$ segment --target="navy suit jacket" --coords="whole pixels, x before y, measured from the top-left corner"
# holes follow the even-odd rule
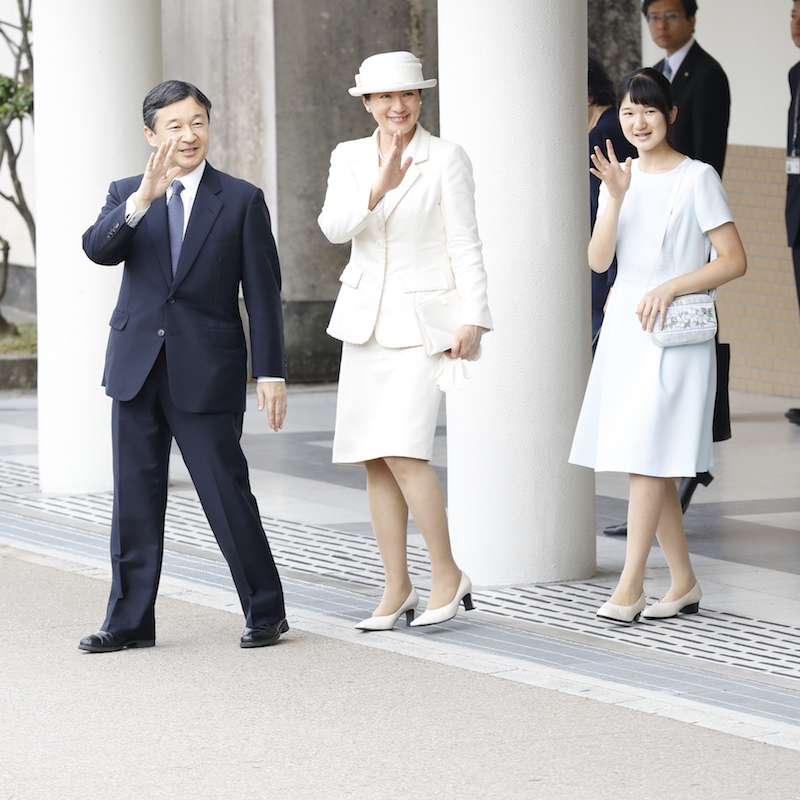
[[[165,196],[156,199],[135,229],[125,224],[125,201],[140,185],[141,175],[111,183],[107,200],[95,224],[84,233],[83,248],[92,261],[109,266],[125,261],[118,302],[111,318],[103,384],[109,396],[126,402],[138,394],[164,346],[171,394],[176,406],[187,412],[244,412],[248,353],[239,308],[239,288],[241,284],[249,319],[253,375],[286,377],[280,292],[281,282],[279,263],[263,193],[257,187],[218,171],[206,164],[189,220],[175,277],[172,277]]]
[[[689,50],[672,82],[674,100],[678,113],[673,129],[675,149],[687,156],[711,164],[721,176],[725,161],[730,113],[730,93],[728,79],[720,64],[695,42]],[[663,60],[654,67],[663,73],[664,64]]]
[[[800,175],[789,175],[787,180],[786,215],[786,226],[789,246],[794,247],[798,246],[800,235]],[[793,145],[799,149],[796,155],[800,155],[800,132],[798,136],[798,142],[795,146],[793,142],[794,134],[795,118],[799,110],[798,105],[800,101],[800,61],[789,71],[789,81],[791,92],[791,102],[788,115],[787,144],[787,155],[792,155]]]

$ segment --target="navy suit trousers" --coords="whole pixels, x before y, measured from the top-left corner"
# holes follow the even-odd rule
[[[175,406],[169,390],[166,359],[163,348],[141,391],[130,401],[113,401],[112,422],[115,495],[111,535],[112,587],[103,629],[129,638],[155,639],[154,609],[162,561],[170,447],[173,436],[190,473],[210,525],[230,568],[249,628],[275,623],[285,618],[282,587],[250,487],[247,464],[240,445],[243,415],[238,413],[186,413]]]
[[[792,250],[796,287],[798,298],[798,303],[800,306],[800,246],[793,246]]]

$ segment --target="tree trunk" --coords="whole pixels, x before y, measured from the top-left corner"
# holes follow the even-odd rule
[[[0,250],[3,254],[0,258],[0,302],[6,293],[9,262],[9,245],[7,241],[0,239]],[[16,325],[7,321],[0,310],[0,337],[20,335]]]

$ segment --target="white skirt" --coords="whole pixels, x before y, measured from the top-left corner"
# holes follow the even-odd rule
[[[343,344],[338,390],[333,452],[333,463],[355,464],[382,457],[395,456],[427,460],[432,459],[435,430],[442,393],[430,377],[439,357],[427,357],[422,346],[403,348],[385,348],[379,345],[373,336],[365,345]]]
[[[602,471],[631,473],[660,477],[690,477],[707,470],[713,464],[712,425],[716,386],[716,354],[714,340],[699,344],[664,348],[658,347],[642,329],[635,311],[646,289],[643,285],[618,280],[612,289],[569,458],[569,462]]]

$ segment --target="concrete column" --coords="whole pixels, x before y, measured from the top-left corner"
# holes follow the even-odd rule
[[[461,390],[448,393],[448,472],[450,521],[456,557],[475,583],[495,585],[565,580],[590,577],[595,571],[594,481],[591,471],[568,465],[567,459],[590,364],[589,271],[586,254],[589,230],[586,107],[586,0],[505,0],[501,4],[475,0],[439,0],[439,80],[441,136],[463,145],[474,163],[479,225],[489,277],[490,302],[497,329],[485,338],[483,359],[470,368],[471,378]]]
[[[39,0],[34,4],[36,39],[36,162],[39,367],[39,466],[43,492],[86,492],[111,488],[110,401],[100,386],[109,319],[116,300],[121,268],[96,266],[83,255],[80,236],[96,218],[111,180],[143,171],[149,150],[142,133],[141,103],[147,91],[161,80],[161,21],[159,0],[139,0],[129,3],[88,0],[66,3],[61,0]]]

